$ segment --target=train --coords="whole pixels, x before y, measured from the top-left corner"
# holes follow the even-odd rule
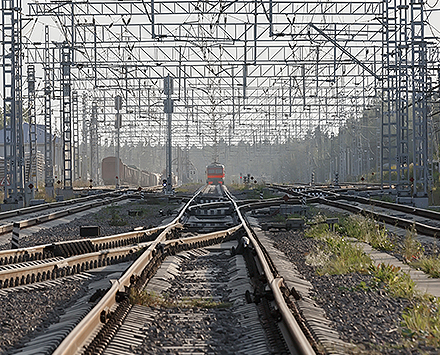
[[[134,166],[124,164],[119,158],[119,172],[118,176],[119,180],[119,185],[139,186],[142,187],[156,186],[161,184],[161,178],[160,174],[152,173],[140,169]],[[104,185],[115,185],[116,181],[116,166],[117,158],[113,156],[110,156],[102,159],[102,178]]]
[[[214,162],[207,166],[206,171],[207,179],[206,181],[208,185],[222,185],[224,184],[225,170],[224,165],[220,164],[221,163]]]

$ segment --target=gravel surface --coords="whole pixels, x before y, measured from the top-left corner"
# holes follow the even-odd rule
[[[389,297],[383,289],[370,288],[366,289],[360,287],[361,281],[368,285],[371,279],[370,275],[355,273],[344,275],[330,275],[318,276],[315,267],[306,264],[306,255],[318,244],[316,240],[305,238],[302,232],[287,231],[287,232],[269,233],[274,242],[274,246],[285,253],[292,262],[294,262],[302,276],[312,283],[315,300],[325,311],[327,316],[344,341],[354,343],[365,354],[438,354],[438,350],[431,347],[418,348],[411,351],[400,347],[405,340],[401,332],[402,311],[410,304],[406,300]]]
[[[59,278],[60,285],[54,287],[50,286],[30,291],[22,290],[10,291],[5,295],[0,294],[0,354],[7,354],[10,349],[26,342],[51,324],[58,321],[58,317],[69,305],[82,296],[87,289],[87,282],[75,281],[64,282]],[[158,211],[162,210],[175,209],[177,205],[147,205],[139,200],[118,206],[105,207],[95,214],[89,214],[66,224],[61,224],[55,227],[41,229],[38,233],[21,239],[22,247],[50,243],[63,240],[79,239],[80,226],[89,225],[100,225],[102,235],[108,235],[130,231],[135,227],[144,226],[158,226],[164,218]],[[140,209],[144,210],[143,216],[128,216],[128,209]],[[111,225],[115,221],[123,221],[124,225],[119,226]]]
[[[159,225],[165,217],[159,211],[167,212],[178,207],[177,205],[171,205],[161,204],[153,205],[147,204],[139,200],[131,201],[124,204],[104,207],[96,213],[83,216],[65,224],[60,224],[50,228],[43,228],[37,232],[29,236],[24,235],[20,237],[20,247],[26,247],[63,241],[81,239],[80,234],[80,226],[100,225],[101,235],[104,236],[122,233],[132,231],[133,228],[142,226],[147,227],[155,227]],[[139,216],[129,216],[128,210],[140,210],[144,212]],[[0,249],[10,249],[10,244],[0,245]]]
[[[154,320],[146,326],[145,336],[147,335],[141,348],[136,349],[136,354],[177,354],[178,352],[168,350],[164,347],[172,347],[190,346],[195,353],[206,354],[206,353],[227,355],[232,354],[236,354],[240,349],[240,340],[245,332],[243,329],[240,329],[235,316],[228,309],[205,309],[201,308],[181,309],[177,308],[175,309],[164,309],[156,310],[156,315]],[[183,313],[187,318],[182,318]]]
[[[317,241],[305,238],[298,232],[271,233],[275,246],[286,254],[297,266],[300,273],[313,284],[316,301],[324,310],[343,340],[350,342],[354,339],[359,348],[367,354],[420,354],[423,350],[427,354],[438,354],[438,350],[426,347],[422,349],[404,350],[398,346],[403,342],[400,326],[402,310],[408,305],[406,300],[389,298],[384,291],[371,289],[365,290],[359,287],[362,281],[368,284],[370,276],[357,273],[339,276],[317,276],[315,268],[305,264],[305,257],[313,248]],[[28,340],[50,324],[56,321],[66,305],[72,302],[83,294],[87,286],[85,282],[75,281],[61,284],[55,288],[46,288],[30,291],[16,291],[0,296],[0,354],[6,354],[14,347]],[[231,354],[237,351],[236,344],[244,332],[237,327],[237,331],[231,334],[228,330],[236,327],[235,321],[230,309],[204,309],[196,308],[186,309],[185,313],[193,315],[194,323],[180,324],[172,314],[183,310],[179,308],[173,309],[157,309],[158,316],[166,320],[166,327],[157,322],[152,323],[147,332],[146,346],[138,351],[143,354],[158,354],[165,353],[161,347],[166,344],[180,344],[183,338],[198,337],[202,340],[210,339],[215,353],[222,354]],[[130,231],[137,226],[158,226],[164,218],[159,211],[178,208],[176,205],[148,205],[137,200],[120,206],[105,207],[98,213],[84,216],[69,223],[50,228],[42,229],[33,235],[21,239],[22,247],[50,243],[62,240],[79,239],[80,227],[86,225],[101,225],[101,235],[108,235]],[[181,298],[185,293],[181,286],[183,280],[175,279],[168,297]],[[227,300],[227,290],[220,288],[216,290],[205,290],[203,296],[209,295],[222,300]],[[183,265],[188,271],[202,267],[195,262],[204,262],[204,267],[208,267],[207,260],[198,258]],[[426,255],[435,254],[439,251],[429,243],[423,243]],[[139,209],[144,210],[143,216],[128,216],[128,210]],[[400,243],[404,237],[394,236],[396,243]],[[225,277],[226,271],[216,275],[220,279]],[[399,257],[399,253],[394,252],[395,256]]]
[[[73,280],[70,278],[58,281],[56,286],[45,286],[41,288],[32,290],[20,290],[8,291],[6,295],[0,294],[0,354],[8,354],[13,348],[23,344],[53,323],[57,322],[60,316],[68,306],[69,306],[78,298],[84,295],[87,290],[88,281]]]
[[[137,354],[174,354],[182,352],[163,347],[179,347],[185,344],[191,347],[194,352],[199,346],[200,353],[221,354],[236,354],[240,349],[240,344],[247,331],[237,322],[237,316],[234,312],[234,306],[226,308],[217,308],[193,307],[189,305],[184,307],[162,308],[150,307],[157,314],[154,321],[145,326],[145,338],[142,346],[137,349]],[[220,302],[228,302],[227,282],[229,281],[228,264],[230,259],[229,252],[223,252],[189,259],[180,264],[180,273],[171,281],[171,286],[164,292],[167,298],[178,302],[184,299],[193,298],[197,299],[207,297]],[[203,274],[208,273],[208,280]]]

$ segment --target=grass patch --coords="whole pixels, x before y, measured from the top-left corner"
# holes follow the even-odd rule
[[[123,226],[127,224],[128,223],[125,219],[121,217],[120,212],[121,214],[122,210],[121,206],[107,206],[109,207],[105,207],[106,213],[110,215],[110,218],[109,225],[114,226]]]
[[[432,297],[423,297],[421,300],[403,312],[402,319],[403,335],[412,340],[418,342],[422,342],[428,345],[436,347],[440,347],[440,303],[439,299]]]
[[[324,274],[337,275],[355,272],[365,272],[371,264],[372,262],[371,258],[358,246],[346,240],[342,237],[334,233],[328,233],[326,241],[328,250],[331,255],[327,263],[325,263],[322,267],[318,269],[318,274]]]
[[[273,218],[275,222],[282,222],[280,223],[286,222],[286,217],[281,214],[278,214],[273,217]]]
[[[409,230],[407,230],[402,247],[401,248],[401,253],[404,259],[409,263],[418,259],[422,258],[424,253],[424,249],[421,244],[416,238],[417,232],[414,226]]]
[[[384,285],[386,290],[390,296],[395,297],[405,298],[410,300],[414,298],[418,295],[415,282],[413,281],[408,273],[404,272],[398,267],[391,265],[382,263],[376,266],[370,266],[369,270],[373,277],[372,283],[378,286]]]
[[[328,231],[328,226],[325,224],[326,230],[322,227],[324,225],[317,225],[309,229],[310,237],[312,229],[316,232],[315,237],[324,243],[306,257],[306,262],[310,265],[318,266],[317,271],[318,275],[322,275],[326,274],[333,275],[338,275],[356,272],[367,272],[368,269],[372,262],[371,258],[358,246],[348,241],[336,233]]]
[[[187,183],[183,185],[176,188],[175,191],[178,193],[193,193],[199,188],[203,185],[202,184],[194,182],[192,183]]]
[[[328,224],[324,223],[326,219],[326,217],[320,214],[316,214],[310,222],[311,226],[310,228],[306,229],[304,233],[305,237],[325,241],[329,232],[329,228]]]
[[[226,302],[221,302],[215,301],[211,298],[185,298],[179,301],[174,299],[169,298],[166,294],[162,295],[159,295],[153,292],[143,291],[136,291],[132,289],[130,291],[130,303],[145,306],[167,308],[173,308],[177,307],[182,308],[192,308],[213,309],[230,308],[232,305],[232,303]]]
[[[433,256],[425,257],[427,256],[423,256],[418,260],[414,260],[416,261],[411,262],[411,265],[417,268],[430,275],[431,277],[436,278],[440,278],[440,260],[439,256]]]
[[[365,291],[383,289],[392,297],[407,299],[411,305],[402,312],[402,334],[408,339],[401,345],[407,349],[415,349],[420,345],[426,345],[436,347],[440,346],[440,300],[428,294],[422,295],[416,288],[416,284],[409,274],[392,265],[384,264],[374,265],[369,256],[353,244],[344,239],[340,234],[330,232],[327,225],[316,225],[305,232],[306,237],[318,239],[324,243],[306,257],[306,263],[317,267],[317,274],[343,274],[353,272],[367,272],[373,277],[369,283],[363,282],[355,289]],[[365,242],[380,250],[392,250],[394,246],[385,229],[370,219],[360,216],[350,216],[344,219],[337,231],[345,236]],[[440,260],[439,256],[425,257],[422,245],[416,238],[416,232],[414,228],[407,231],[403,244],[399,249],[403,257],[413,266],[417,267],[433,277],[440,277]],[[318,221],[323,217],[318,215]]]
[[[230,308],[232,305],[232,303],[226,302],[220,302],[212,300],[212,298],[195,298],[197,299],[189,298],[184,298],[183,300],[178,303],[179,307],[184,308],[197,308],[210,309],[217,308],[215,309],[224,308]]]
[[[167,295],[161,296],[157,295],[155,292],[139,291],[131,289],[129,298],[131,304],[141,305],[153,307],[157,307],[170,308],[175,307],[175,301],[170,299]]]
[[[358,240],[370,244],[374,248],[379,250],[390,251],[394,249],[394,245],[388,235],[388,232],[385,227],[377,223],[372,219],[359,215],[351,215],[346,218],[344,218],[339,229],[339,233],[345,234]]]
[[[249,187],[245,184],[231,183],[233,184],[228,184],[228,188],[229,186],[232,190],[241,191],[249,189],[247,188]]]

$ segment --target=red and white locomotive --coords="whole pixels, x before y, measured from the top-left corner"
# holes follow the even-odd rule
[[[225,172],[224,165],[220,164],[220,163],[215,162],[207,166],[206,170],[207,178],[207,184],[219,185],[223,185],[224,183]]]

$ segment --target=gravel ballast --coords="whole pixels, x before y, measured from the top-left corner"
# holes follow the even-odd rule
[[[23,344],[53,323],[57,322],[60,316],[64,311],[68,307],[78,298],[84,295],[87,290],[88,281],[75,279],[72,277],[56,281],[56,286],[52,281],[51,285],[41,283],[39,288],[30,290],[27,288],[21,288],[0,293],[0,354],[9,354],[11,349]]]
[[[11,349],[23,344],[52,324],[57,322],[62,313],[88,290],[88,281],[66,278],[68,279],[59,279],[49,285],[41,284],[36,288],[31,290],[25,287],[14,290],[0,291],[0,355],[10,353]],[[97,214],[88,214],[69,223],[59,225],[49,228],[43,228],[35,234],[21,238],[20,242],[23,247],[52,243],[56,241],[80,239],[79,234],[81,226],[90,225],[100,225],[102,235],[108,235],[130,231],[139,226],[158,226],[165,217],[159,213],[161,209],[168,209],[167,205],[149,205],[136,200],[119,206],[104,207]],[[128,211],[132,209],[144,209],[142,216],[129,216]],[[111,224],[115,214],[126,223],[120,226],[116,226]]]
[[[159,211],[166,211],[171,208],[176,208],[176,205],[169,206],[160,204],[155,205],[151,205],[135,200],[123,204],[104,207],[96,213],[87,214],[68,223],[58,225],[48,228],[42,228],[37,232],[30,235],[23,234],[20,238],[19,243],[22,248],[31,247],[37,245],[48,244],[63,241],[76,240],[81,239],[80,230],[81,226],[100,226],[101,236],[105,236],[123,233],[132,231],[135,227],[155,227],[159,225],[165,217]],[[129,215],[129,210],[141,210],[142,214],[138,216]],[[10,249],[10,244],[0,245],[0,249]]]
[[[372,276],[368,274],[356,273],[341,275],[327,275],[319,276],[316,272],[316,267],[306,264],[306,257],[316,246],[318,242],[310,238],[305,238],[302,232],[285,231],[276,233],[269,233],[276,248],[280,250],[297,266],[298,270],[303,277],[312,283],[313,287],[312,294],[317,304],[325,310],[327,318],[331,320],[334,329],[338,331],[342,340],[357,345],[353,353],[372,354],[419,354],[423,351],[427,354],[438,354],[438,349],[418,344],[416,348],[402,347],[403,343],[409,341],[402,334],[401,324],[403,310],[410,305],[409,301],[401,298],[392,298],[382,289],[367,287],[370,283]]]

